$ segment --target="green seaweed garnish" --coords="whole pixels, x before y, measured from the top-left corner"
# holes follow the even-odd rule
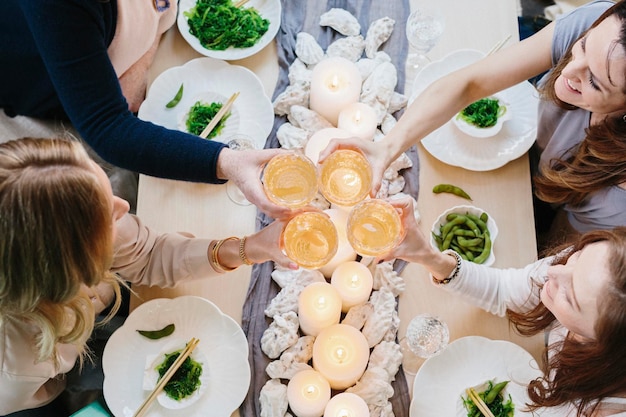
[[[506,111],[506,106],[500,105],[499,99],[487,98],[483,98],[471,104],[462,110],[457,117],[461,118],[466,122],[481,128],[493,127],[497,122],[499,117],[501,117]]]
[[[246,48],[255,45],[258,41],[268,30],[270,22],[262,17],[256,9],[252,7],[246,8],[234,6],[231,0],[197,0],[196,6],[183,13],[187,19],[190,33],[197,38],[203,47],[213,50],[224,50],[230,47],[237,48]]]
[[[187,397],[194,393],[201,384],[200,377],[202,373],[202,365],[188,356],[179,368],[163,388],[168,397],[178,401]],[[164,361],[156,367],[160,380],[180,355],[182,350],[179,350],[165,355]]]
[[[186,128],[189,133],[199,136],[212,119],[213,119],[222,107],[224,103],[216,102],[208,104],[198,101],[190,108],[186,124]],[[207,139],[210,139],[220,134],[225,125],[226,120],[230,117],[231,113],[229,110],[217,124],[213,130],[208,134]]]
[[[513,417],[515,408],[510,393],[505,400],[502,390],[510,381],[505,381],[495,384],[490,380],[486,382],[488,385],[485,391],[477,393],[487,405],[495,417]],[[467,417],[481,417],[483,415],[478,408],[470,398],[462,397],[463,404],[467,412]]]

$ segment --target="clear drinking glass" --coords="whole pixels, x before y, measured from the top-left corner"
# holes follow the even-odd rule
[[[303,155],[294,153],[276,155],[268,162],[264,169],[263,176],[263,184],[267,197],[276,204],[292,208],[298,208],[306,206],[314,199],[317,194],[317,174],[316,167],[310,159]]]
[[[445,322],[437,317],[426,314],[422,314],[414,317],[407,327],[405,337],[400,340],[400,345],[403,356],[403,360],[402,365],[405,372],[409,374],[414,375],[425,360],[440,353],[448,344],[449,340],[449,330]]]
[[[256,144],[250,136],[243,134],[236,134],[229,137],[226,142],[231,150],[241,151],[257,149]],[[236,184],[229,180],[226,184],[226,192],[231,201],[239,205],[246,206],[251,204]]]
[[[319,167],[320,172],[319,179],[321,192],[330,202],[342,206],[352,206],[363,200],[368,194],[371,188],[372,178],[372,174],[371,167],[366,157],[359,151],[347,149],[342,149],[334,151]]]
[[[288,221],[282,233],[281,241],[287,257],[302,267],[312,269],[320,268],[328,263],[333,257],[337,251],[338,245],[338,236],[336,228],[329,216],[325,213],[312,211],[298,214]]]
[[[403,236],[403,229],[400,217],[395,208],[389,203],[380,199],[369,199],[357,204],[350,212],[348,216],[347,229],[347,237],[350,244],[357,253],[362,256],[380,256],[386,254],[399,244]]]
[[[407,58],[407,66],[413,70],[420,70],[431,61],[426,55],[437,43],[443,33],[445,26],[445,20],[443,14],[437,10],[419,7],[409,15],[406,25],[406,35],[409,43],[414,51],[410,53]]]

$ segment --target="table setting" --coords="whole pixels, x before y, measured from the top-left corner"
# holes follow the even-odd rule
[[[343,416],[348,408],[356,415],[389,416],[427,416],[430,394],[455,407],[444,415],[464,415],[456,402],[462,390],[494,378],[506,378],[509,364],[523,356],[531,365],[543,343],[511,334],[505,320],[491,316],[431,288],[421,267],[399,261],[370,265],[371,257],[355,249],[345,230],[354,205],[342,206],[319,191],[310,203],[329,218],[337,233],[336,253],[324,265],[301,269],[296,273],[276,269],[272,263],[240,268],[225,280],[186,284],[174,289],[138,288],[130,307],[134,309],[122,333],[128,336],[149,322],[154,330],[168,323],[141,313],[169,300],[183,303],[191,295],[207,300],[222,316],[235,318],[238,350],[245,341],[246,364],[240,366],[241,352],[218,353],[236,368],[222,371],[240,382],[246,391],[232,390],[219,401],[206,393],[186,410],[163,410],[155,401],[150,415],[191,415],[210,403],[224,406],[213,415]],[[225,102],[235,92],[239,92],[220,133],[213,139],[225,142],[236,133],[251,138],[255,148],[280,147],[293,150],[316,165],[318,155],[332,137],[358,136],[366,140],[378,140],[391,128],[418,91],[450,69],[448,55],[466,54],[472,59],[488,50],[511,26],[498,30],[479,46],[450,41],[451,5],[440,5],[447,22],[438,42],[425,52],[429,61],[415,74],[415,68],[405,67],[408,55],[416,49],[408,44],[406,24],[415,2],[318,1],[250,1],[241,7],[257,6],[270,15],[270,39],[257,49],[217,56],[188,40],[188,30],[180,20],[194,5],[181,2],[177,31],[163,46],[160,71],[156,72],[139,117],[175,129],[184,129],[180,121],[196,100]],[[529,142],[527,129],[520,135],[517,126],[532,124],[531,109],[536,98],[521,90],[504,98],[512,104],[513,119],[505,122],[501,132],[516,139],[513,154],[494,158],[463,152],[461,163],[433,150],[428,137],[405,153],[390,170],[380,198],[408,195],[416,201],[416,215],[428,234],[439,217],[456,207],[474,207],[498,224],[490,262],[498,266],[517,266],[537,255],[524,221],[503,230],[500,221],[506,211],[532,222],[529,176],[523,160]],[[267,225],[273,220],[249,205],[238,204],[226,198],[225,185],[190,184],[141,176],[138,213],[146,223],[164,231],[190,230],[199,235],[244,235]],[[420,314],[434,315],[446,325],[447,338],[437,352],[420,357],[420,368],[408,373],[403,369],[402,344],[409,321]],[[449,401],[441,391],[428,394],[426,387],[447,361],[457,360],[473,364],[464,355],[477,349],[503,353],[503,362],[493,367],[481,361],[481,380],[467,379]],[[490,180],[492,173],[522,181],[511,202],[498,203],[502,188]],[[430,189],[441,182],[459,184],[474,197],[471,205],[451,194],[434,195]],[[113,415],[131,415],[127,408],[138,407],[149,391],[114,401]],[[508,389],[517,405],[524,402],[519,385],[535,374],[527,369]],[[221,224],[205,220],[208,206],[228,208],[229,214]],[[207,357],[207,337],[187,331],[182,323],[182,339],[199,338],[198,350]],[[164,107],[176,95],[183,82],[186,89],[175,108]],[[145,358],[134,365],[133,380],[142,380]],[[376,311],[371,320],[354,318],[367,309]],[[109,373],[119,373],[122,365],[114,365],[108,354]],[[288,332],[290,342],[266,343]],[[158,353],[166,341],[150,345],[149,353]],[[332,311],[325,322],[319,299]],[[104,383],[112,399],[116,379]],[[119,343],[114,342],[111,352],[119,353]],[[267,61],[278,68],[268,72]],[[133,342],[132,349],[147,351]],[[446,381],[459,376],[451,372]],[[176,216],[184,209],[188,216]],[[126,326],[135,323],[132,333]]]

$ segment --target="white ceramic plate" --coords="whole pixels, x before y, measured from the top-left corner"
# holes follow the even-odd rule
[[[525,403],[529,401],[526,391],[526,386],[528,382],[542,375],[535,360],[526,350],[515,344],[507,341],[493,340],[477,336],[469,336],[455,340],[440,354],[427,360],[416,374],[413,387],[413,397],[410,408],[410,417],[466,417],[466,413],[461,401],[461,395],[465,396],[466,388],[480,385],[489,380],[501,381],[510,380],[506,388],[505,394],[510,394],[514,404],[516,417],[531,416],[531,414],[521,411]]]
[[[262,149],[273,125],[274,115],[272,103],[265,93],[262,83],[253,72],[241,66],[231,65],[223,61],[210,58],[197,58],[182,65],[168,69],[159,75],[152,84],[144,101],[140,107],[138,114],[138,118],[175,130],[187,131],[183,122],[194,103],[199,100],[205,102],[219,100],[225,103],[234,92],[240,93],[231,108],[231,116],[225,121],[223,129],[220,134],[212,139],[226,143],[229,136],[236,133],[244,134],[253,138],[257,148]],[[167,108],[166,104],[174,98],[183,83],[183,94],[179,103],[174,108]]]
[[[422,144],[433,156],[445,163],[474,171],[489,171],[500,167],[524,154],[532,145],[536,138],[538,94],[535,89],[530,83],[525,81],[498,93],[505,102],[509,103],[513,117],[505,123],[499,133],[490,138],[476,138],[461,132],[451,120],[422,139]],[[414,81],[409,104],[428,86],[434,81],[451,72],[473,63],[484,56],[482,52],[475,50],[466,49],[453,52],[442,59],[431,63],[418,73]]]
[[[203,371],[208,373],[208,385],[200,398],[190,406],[180,410],[166,409],[157,402],[151,405],[149,416],[156,417],[183,416],[188,417],[227,416],[240,406],[248,390],[251,375],[248,359],[248,344],[241,327],[231,318],[220,311],[214,304],[203,298],[192,296],[182,296],[174,299],[155,299],[142,304],[130,314],[123,326],[112,335],[106,345],[103,356],[104,382],[104,396],[107,404],[116,417],[131,417],[151,392],[143,389],[144,371],[147,357],[158,353],[173,339],[190,340],[193,336],[201,340],[196,348],[201,351],[208,363]],[[149,330],[160,329],[173,322],[176,328],[173,334],[162,339],[152,340],[140,335],[136,330]]]
[[[222,51],[208,49],[201,45],[200,41],[190,33],[187,17],[183,14],[196,6],[197,0],[179,0],[177,23],[180,32],[184,39],[198,52],[206,56],[226,60],[236,60],[248,57],[258,52],[270,43],[276,35],[280,26],[281,20],[281,5],[280,0],[250,0],[242,7],[246,8],[253,7],[257,10],[262,17],[269,20],[270,24],[266,33],[259,39],[255,45],[247,48],[235,48],[231,47]]]
[[[451,213],[457,213],[464,214],[469,213],[480,217],[485,211],[477,207],[468,205],[460,205],[451,208],[443,212],[434,222],[431,228],[430,244],[433,248],[438,249],[437,243],[434,241],[433,233],[439,235],[441,226],[447,223],[446,217]],[[488,212],[487,214],[488,218],[487,227],[490,233],[490,237],[492,244],[491,251],[488,257],[481,265],[490,266],[495,262],[495,255],[494,251],[495,243],[498,233],[498,228],[496,222]]]

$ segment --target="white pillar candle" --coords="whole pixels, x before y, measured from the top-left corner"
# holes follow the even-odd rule
[[[359,262],[353,261],[349,261],[338,265],[332,274],[330,283],[338,292],[342,300],[342,311],[347,312],[351,307],[366,302],[369,298],[371,294],[373,283],[373,278],[370,270],[364,265]]]
[[[353,393],[339,393],[330,400],[327,405],[324,412],[324,417],[366,417],[370,415],[367,403],[359,396]]]
[[[333,272],[339,265],[349,261],[353,261],[356,259],[357,255],[347,239],[347,224],[348,212],[337,208],[325,209],[324,211],[329,216],[337,231],[338,239],[338,248],[334,257],[325,265],[319,268],[319,271],[327,278],[331,278]]]
[[[339,112],[348,105],[358,101],[361,92],[362,80],[360,73],[357,67],[353,62],[341,57],[333,57],[323,59],[313,68],[311,81],[310,96],[310,108],[322,116],[335,126],[337,125]]]
[[[319,130],[310,137],[305,146],[305,154],[314,164],[318,163],[320,152],[327,147],[331,139],[336,138],[349,138],[353,136],[351,133],[345,130],[337,128],[325,128]]]
[[[330,386],[327,380],[320,374],[313,370],[304,370],[295,374],[289,382],[287,388],[287,394],[288,402],[292,412],[298,417],[321,417],[330,398],[331,394]]]
[[[310,284],[302,290],[298,299],[298,313],[301,331],[306,335],[317,336],[322,330],[339,322],[341,314],[341,299],[339,294],[333,286],[326,282],[316,282]]]
[[[326,378],[333,389],[342,390],[354,385],[365,371],[369,358],[369,345],[364,335],[357,329],[349,325],[337,324],[322,330],[314,341],[313,350],[313,367]]]
[[[349,105],[342,110],[339,114],[337,127],[351,133],[352,135],[368,141],[372,141],[377,127],[377,117],[375,112],[368,104],[357,102]]]

